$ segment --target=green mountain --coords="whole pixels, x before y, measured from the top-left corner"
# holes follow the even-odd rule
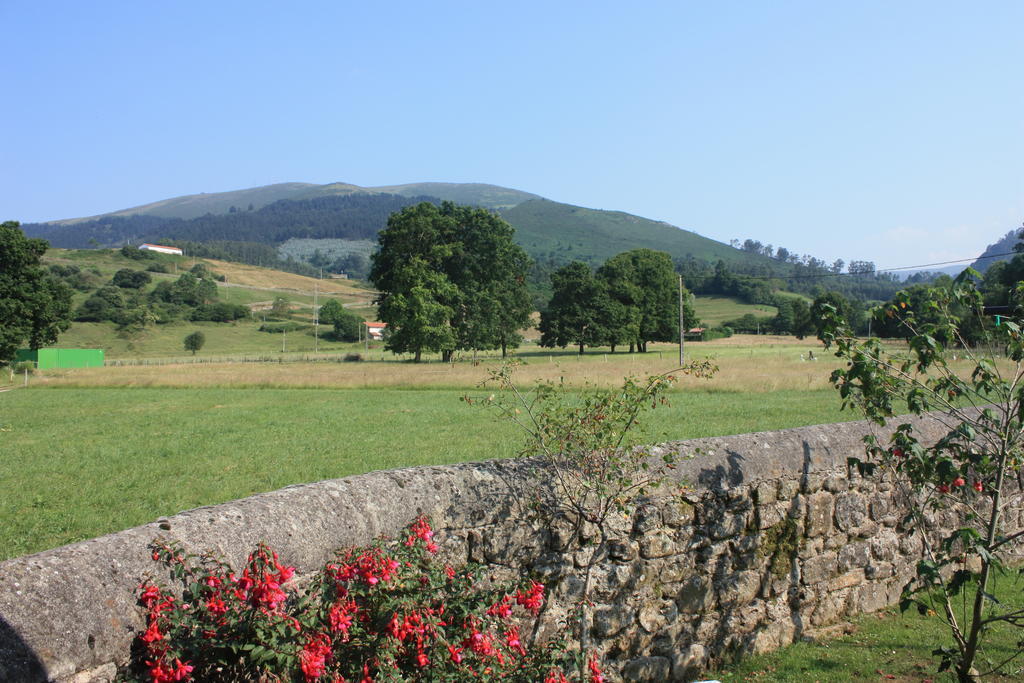
[[[989,244],[980,256],[970,267],[983,274],[993,263],[1000,261],[1009,261],[1015,256],[1014,247],[1022,241],[1024,230],[1019,228],[1008,232],[995,243]]]
[[[516,241],[534,257],[547,257],[557,260],[579,260],[594,264],[602,263],[610,257],[631,249],[646,248],[663,251],[677,258],[692,258],[713,262],[720,259],[730,263],[758,264],[773,267],[778,263],[764,256],[748,253],[672,225],[622,212],[592,209],[535,198],[499,212],[516,230]]]
[[[643,247],[667,252],[674,257],[752,266],[773,271],[779,263],[762,255],[742,251],[669,224],[621,212],[585,208],[552,201],[527,192],[481,183],[431,183],[367,187],[343,183],[326,184],[284,183],[228,192],[195,194],[168,199],[97,216],[24,226],[27,234],[46,238],[55,246],[80,249],[91,245],[110,246],[160,240],[239,242],[279,245],[291,239],[375,240],[377,232],[384,227],[388,214],[407,204],[425,200],[448,200],[497,210],[516,230],[516,239],[532,257],[553,264],[577,259],[596,265],[623,251]]]
[[[506,208],[540,196],[517,190],[479,183],[421,183],[376,187],[363,187],[341,182],[322,185],[295,182],[276,184],[234,191],[186,195],[119,210],[100,215],[51,221],[50,224],[73,224],[110,218],[139,215],[166,218],[192,219],[209,214],[217,215],[226,214],[233,208],[240,211],[258,209],[280,200],[297,200],[357,194],[392,194],[407,197],[426,196],[494,209]]]

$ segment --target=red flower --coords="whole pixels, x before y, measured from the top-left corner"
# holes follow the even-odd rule
[[[547,675],[544,680],[544,683],[569,683],[568,679],[565,677],[564,673],[556,669],[552,669]]]
[[[937,490],[941,493],[949,493],[950,489],[949,485],[945,484],[942,484],[937,487]]]
[[[153,620],[150,624],[145,633],[140,637],[144,642],[151,643],[161,640],[164,636],[160,633],[158,621]]]
[[[518,627],[511,627],[505,634],[507,647],[511,650],[517,652],[521,655],[525,655],[526,651],[522,644],[521,644],[519,631]]]
[[[905,453],[899,448],[895,448],[893,449],[892,450],[892,455],[898,458],[902,457]]]
[[[538,614],[543,604],[544,596],[544,586],[536,582],[532,581],[528,592],[521,591],[517,592],[516,597],[517,603],[523,606],[535,616]]]
[[[964,486],[966,482],[965,481],[963,477],[958,477],[953,480],[952,485],[955,487],[960,487]]]
[[[225,614],[227,611],[227,607],[223,601],[217,597],[212,597],[206,604],[206,608],[212,615],[219,616]]]
[[[173,680],[178,681],[186,681],[189,679],[194,667],[186,663],[182,663],[179,659],[175,659],[175,668],[173,672]]]
[[[491,616],[496,616],[505,619],[509,618],[512,613],[512,608],[509,596],[505,595],[500,602],[494,604],[488,609],[486,613]]]
[[[458,665],[462,662],[463,658],[461,654],[464,648],[456,647],[452,645],[448,645],[447,647],[450,654],[450,659],[453,663]]]
[[[980,481],[976,481],[973,486],[973,487],[977,492],[981,492],[984,490],[984,486],[982,482]]]
[[[599,666],[597,659],[596,654],[592,654],[588,663],[588,667],[591,673],[590,678],[590,683],[604,683],[605,679]]]
[[[323,634],[319,634],[307,642],[299,656],[300,665],[306,681],[314,681],[320,678],[325,671],[327,657],[331,654],[330,640]]]
[[[140,597],[140,601],[146,608],[151,608],[155,602],[161,598],[161,594],[159,588],[152,584],[144,586],[146,587]]]

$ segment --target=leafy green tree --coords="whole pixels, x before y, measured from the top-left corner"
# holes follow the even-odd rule
[[[34,349],[56,342],[58,335],[70,326],[72,291],[41,266],[40,261],[48,246],[46,240],[25,238],[16,221],[0,222],[0,364],[9,362],[18,348],[26,343]]]
[[[445,360],[449,360],[456,344],[455,330],[452,325],[453,308],[445,302],[456,300],[458,294],[457,289],[444,275],[433,270],[423,259],[413,256],[409,262],[395,272],[391,281],[395,289],[391,294],[381,300],[378,309],[380,317],[388,323],[385,338],[385,347],[396,352],[412,352],[416,362],[421,361],[423,350],[440,350]]]
[[[336,339],[343,341],[358,341],[360,332],[360,325],[364,322],[361,317],[345,309],[337,299],[330,299],[319,309],[319,321],[323,324],[333,325],[333,334]]]
[[[966,319],[985,321],[983,297],[970,279],[979,275],[969,268],[948,287],[927,288],[903,293],[884,307],[885,316],[906,329],[907,346],[883,344],[878,338],[857,339],[838,305],[822,302],[815,310],[821,316],[819,337],[848,363],[831,376],[845,407],[854,407],[881,427],[893,428],[886,420],[905,410],[917,415],[931,414],[948,432],[936,442],[922,441],[913,422],[900,422],[886,439],[867,438],[866,458],[848,459],[865,476],[879,475],[896,488],[885,495],[905,500],[911,511],[902,524],[924,549],[915,580],[906,585],[900,607],[934,615],[946,623],[951,643],[934,651],[942,660],[939,670],[952,668],[960,681],[974,681],[981,675],[994,672],[1021,653],[1020,649],[1005,661],[985,653],[984,639],[996,629],[1019,629],[1024,628],[1024,610],[1017,603],[1000,600],[1000,592],[1009,584],[995,581],[1019,556],[1024,529],[1020,515],[1020,471],[1024,461],[1024,393],[1020,390],[1024,369],[1024,337],[1019,318],[1005,320],[998,327],[975,323],[982,332],[982,344],[971,344],[961,333]],[[1014,297],[1024,297],[1024,287],[1017,286]]]
[[[605,263],[597,274],[608,283],[608,293],[612,300],[619,303],[626,310],[617,312],[612,306],[613,319],[612,330],[634,334],[629,341],[631,348],[634,344],[638,350],[646,353],[648,341],[672,341],[678,339],[678,279],[675,273],[671,257],[667,253],[646,249],[636,249],[616,255]],[[693,308],[688,292],[684,292],[684,315],[687,326],[699,326],[699,321]],[[621,321],[625,322],[625,326],[614,329]]]
[[[117,321],[119,316],[128,306],[124,290],[118,287],[107,285],[97,290],[85,300],[76,312],[75,319],[79,321],[91,322]]]
[[[186,350],[191,351],[193,355],[205,345],[205,334],[201,331],[195,331],[185,337],[183,343]]]
[[[450,359],[455,350],[502,348],[503,352],[519,343],[518,330],[527,324],[531,305],[525,279],[530,260],[512,240],[513,229],[493,212],[444,202],[439,206],[425,202],[404,209],[389,218],[387,228],[378,235],[380,249],[373,257],[370,279],[380,293],[377,300],[381,319],[388,324],[388,349],[412,352],[419,358],[423,350],[440,350],[445,359]],[[412,282],[419,290],[414,297],[408,288]],[[415,331],[408,334],[401,328],[411,324]]]
[[[605,283],[596,277],[587,264],[575,260],[551,274],[553,295],[547,309],[542,312],[540,321],[541,345],[547,347],[565,347],[569,344],[577,344],[580,354],[584,354],[585,346],[604,343],[611,337],[601,312],[608,310],[610,301]]]
[[[151,275],[145,271],[138,271],[131,269],[120,269],[114,275],[111,282],[114,286],[127,289],[141,289],[150,283],[152,279]]]

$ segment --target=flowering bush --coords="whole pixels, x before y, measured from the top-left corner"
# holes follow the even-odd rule
[[[294,569],[281,563],[278,555],[262,544],[252,553],[240,575],[212,556],[188,556],[172,543],[154,542],[153,559],[164,563],[183,587],[181,597],[149,580],[140,587],[140,602],[147,612],[147,628],[137,639],[131,677],[152,682],[203,680],[341,681],[480,680],[565,681],[566,647],[564,640],[530,646],[524,633],[541,610],[545,597],[544,585],[531,581],[522,586],[486,589],[480,584],[481,568],[473,565],[455,569],[432,558],[437,549],[429,522],[422,517],[409,526],[405,541],[378,541],[368,547],[343,550],[315,576],[302,593],[293,586]],[[591,683],[604,681],[597,660],[591,659]]]
[[[1002,661],[985,651],[985,639],[997,629],[1024,629],[1024,610],[1002,599],[1005,586],[995,580],[1020,562],[1024,530],[1019,513],[1022,503],[1020,471],[1024,465],[1024,353],[1024,282],[1011,291],[1012,317],[993,322],[974,282],[980,275],[969,268],[948,286],[902,292],[876,314],[906,338],[906,346],[856,338],[834,305],[820,306],[820,339],[847,363],[830,377],[846,406],[858,408],[879,426],[902,410],[919,415],[930,413],[947,431],[938,441],[922,440],[913,422],[900,423],[887,438],[866,437],[866,458],[848,458],[848,464],[866,476],[877,472],[890,477],[909,509],[900,529],[917,536],[924,552],[915,579],[905,586],[900,607],[935,615],[946,623],[952,642],[933,651],[941,658],[939,670],[952,669],[961,682],[999,671],[1024,652],[1024,647]],[[943,523],[957,528],[939,533]]]

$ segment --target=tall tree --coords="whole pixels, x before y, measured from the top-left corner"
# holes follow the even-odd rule
[[[526,325],[531,307],[525,277],[531,263],[525,253],[513,240],[513,228],[493,212],[444,201],[440,206],[425,202],[394,213],[379,236],[380,250],[374,255],[370,278],[379,292],[380,317],[388,324],[388,349],[407,351],[439,350],[447,360],[456,349],[502,349],[503,354],[520,342],[517,331]],[[400,327],[412,323],[418,331],[407,336]],[[420,287],[416,297],[410,297],[410,286]],[[436,317],[443,312],[448,316],[443,323]],[[427,328],[434,329],[429,335],[421,333]],[[423,317],[429,308],[430,321]],[[410,270],[414,258],[419,264]],[[449,328],[443,334],[440,325]]]
[[[637,249],[619,254],[606,262],[599,272],[609,284],[609,295],[629,312],[623,317],[634,336],[628,343],[636,345],[637,351],[646,352],[648,341],[672,341],[678,338],[679,327],[678,310],[678,281],[671,258],[667,253],[646,249]],[[699,324],[687,292],[684,301],[684,315],[687,326],[695,326]]]
[[[398,268],[391,279],[395,290],[379,301],[379,315],[388,325],[385,335],[385,347],[399,353],[412,352],[416,362],[421,361],[423,350],[441,350],[444,360],[450,360],[456,341],[455,331],[451,323],[455,311],[449,303],[459,300],[457,289],[443,274],[436,271],[422,258],[413,255],[407,263]]]
[[[542,312],[540,321],[541,345],[547,347],[564,347],[571,343],[578,345],[579,353],[584,354],[585,346],[605,343],[610,336],[602,311],[607,310],[609,298],[606,284],[600,279],[596,278],[588,265],[575,260],[554,272],[551,277],[554,293],[546,311]]]
[[[26,238],[15,221],[0,223],[0,364],[9,362],[18,348],[27,342],[33,350],[55,342],[59,334],[70,326],[72,291],[41,267],[40,260],[48,247],[46,240]]]

